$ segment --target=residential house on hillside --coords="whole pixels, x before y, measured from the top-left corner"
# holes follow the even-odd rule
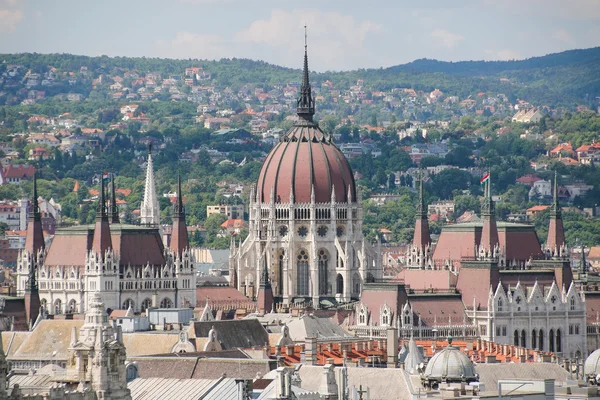
[[[4,167],[1,172],[0,177],[0,185],[5,184],[20,184],[24,180],[28,180],[32,179],[34,174],[36,170],[34,166],[27,164],[9,164]]]
[[[518,111],[512,118],[512,122],[531,123],[537,123],[543,118],[543,114],[541,113],[539,109],[533,108],[531,109],[523,109]]]
[[[240,233],[242,229],[248,229],[248,222],[242,219],[229,219],[221,224],[221,236],[229,236],[236,235]]]
[[[48,150],[46,148],[42,147],[35,147],[37,148],[30,149],[28,155],[28,160],[31,161],[42,160],[46,160],[50,158],[50,154]]]
[[[516,179],[516,183],[518,184],[525,185],[531,187],[533,186],[535,182],[542,180],[541,178],[535,175],[531,174],[527,174],[525,175],[520,177]]]
[[[562,143],[558,145],[549,152],[549,156],[552,157],[573,157],[575,154],[571,143],[569,142],[567,143]]]
[[[138,109],[139,105],[135,104],[127,104],[129,105],[125,105],[120,108],[120,113],[122,114],[133,113]]]
[[[226,215],[230,219],[240,219],[244,217],[244,205],[210,205],[206,207],[207,218],[208,217],[214,214],[222,214]]]
[[[600,142],[596,142],[589,145],[583,145],[576,149],[577,158],[580,164],[587,165],[600,162]]]
[[[443,158],[447,155],[449,150],[447,144],[443,143],[435,143],[429,144],[419,143],[411,146],[409,155],[413,162],[417,163],[418,165],[423,157],[434,157]]]
[[[31,133],[27,139],[27,142],[32,144],[39,145],[44,145],[48,146],[53,147],[59,146],[61,142],[54,134],[46,133]]]
[[[428,215],[437,215],[441,218],[446,219],[449,214],[454,214],[454,200],[441,200],[432,203],[428,205]]]
[[[534,217],[538,214],[547,210],[550,207],[547,205],[536,205],[532,207],[531,207],[526,210],[526,214],[530,219]]]

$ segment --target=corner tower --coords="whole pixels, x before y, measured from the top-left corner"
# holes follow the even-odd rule
[[[95,225],[90,250],[87,252],[85,262],[85,273],[84,277],[85,281],[86,294],[83,304],[79,304],[79,312],[83,312],[89,308],[92,300],[91,297],[94,292],[98,291],[104,304],[109,304],[111,309],[118,307],[119,289],[119,259],[113,247],[106,202],[104,178],[101,182],[100,196],[97,208]]]
[[[419,180],[419,202],[418,200],[413,241],[409,249],[409,252],[407,260],[407,267],[415,269],[433,268],[430,232],[428,222],[427,207],[424,200],[423,190],[424,178],[422,173]]]
[[[28,214],[28,220],[25,247],[20,253],[18,257],[18,272],[20,281],[26,279],[24,287],[24,296],[26,319],[30,330],[38,317],[41,303],[40,302],[37,279],[37,272],[43,263],[45,254],[45,243],[43,234],[40,209],[38,205],[37,182],[37,178],[34,172],[32,194],[30,210]]]
[[[497,225],[495,214],[495,205],[491,193],[491,177],[488,176],[487,182],[485,184],[485,188],[484,201],[481,214],[483,221],[483,225],[480,242],[478,248],[478,256],[480,259],[499,258],[499,241]]]

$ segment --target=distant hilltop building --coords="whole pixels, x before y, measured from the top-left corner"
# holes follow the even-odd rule
[[[238,245],[232,240],[229,270],[232,285],[249,297],[258,299],[258,311],[268,311],[275,307],[274,302],[285,307],[299,303],[317,308],[338,302],[346,303],[359,297],[364,283],[382,279],[381,252],[366,241],[362,233],[363,208],[350,165],[340,150],[333,142],[331,136],[323,132],[313,120],[315,105],[309,80],[308,59],[305,51],[303,79],[297,104],[298,118],[294,125],[268,155],[263,165],[256,185],[250,194],[249,213],[250,225],[247,239]]]
[[[538,123],[543,117],[543,115],[538,108],[532,108],[528,109],[519,110],[512,118],[512,122],[529,123]]]

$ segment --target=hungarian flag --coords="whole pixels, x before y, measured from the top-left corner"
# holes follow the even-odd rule
[[[483,184],[487,182],[488,180],[489,182],[490,174],[489,172],[487,173],[481,178],[480,183]]]
[[[104,181],[108,181],[110,178],[110,174],[109,172],[105,172],[102,177],[102,178]]]

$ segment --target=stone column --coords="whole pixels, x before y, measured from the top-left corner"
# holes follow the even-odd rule
[[[387,329],[387,341],[386,345],[387,349],[387,368],[398,368],[398,329],[391,327]]]

